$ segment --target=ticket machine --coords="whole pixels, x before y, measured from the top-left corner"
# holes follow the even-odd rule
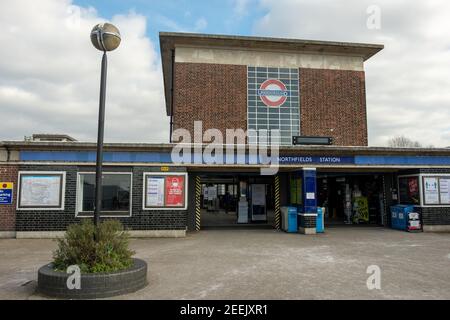
[[[267,221],[267,217],[266,194],[266,184],[251,184],[251,213],[252,221]]]

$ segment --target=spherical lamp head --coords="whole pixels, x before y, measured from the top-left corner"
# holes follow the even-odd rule
[[[118,28],[113,25],[109,23],[100,23],[95,26],[92,30],[90,35],[91,41],[95,48],[101,51],[111,51],[117,48],[121,41],[121,37]]]

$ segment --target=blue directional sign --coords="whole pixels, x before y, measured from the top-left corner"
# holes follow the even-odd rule
[[[12,204],[13,198],[13,183],[9,182],[0,182],[0,205],[3,204]]]

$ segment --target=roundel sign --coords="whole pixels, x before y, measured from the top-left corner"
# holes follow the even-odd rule
[[[258,94],[261,99],[264,103],[266,105],[270,107],[278,107],[282,105],[286,101],[288,96],[288,92],[286,87],[283,82],[277,79],[268,79],[262,83],[258,90]]]

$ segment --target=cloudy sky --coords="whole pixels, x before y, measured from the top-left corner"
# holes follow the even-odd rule
[[[107,106],[105,137],[106,142],[168,142],[168,122],[165,113],[158,35],[158,31],[174,31],[269,36],[309,39],[381,43],[386,49],[365,63],[366,73],[367,105],[369,124],[369,144],[374,146],[385,145],[390,137],[404,135],[427,145],[450,146],[450,1],[442,0],[309,0],[223,0],[211,1],[165,0],[158,1],[120,0],[1,0],[0,5],[0,97],[1,140],[22,140],[24,136],[34,133],[65,133],[84,141],[96,141],[100,60],[102,55],[91,46],[89,36],[90,29],[98,22],[111,21],[119,27],[123,38],[120,48],[109,55]],[[378,12],[380,19],[373,19]]]

